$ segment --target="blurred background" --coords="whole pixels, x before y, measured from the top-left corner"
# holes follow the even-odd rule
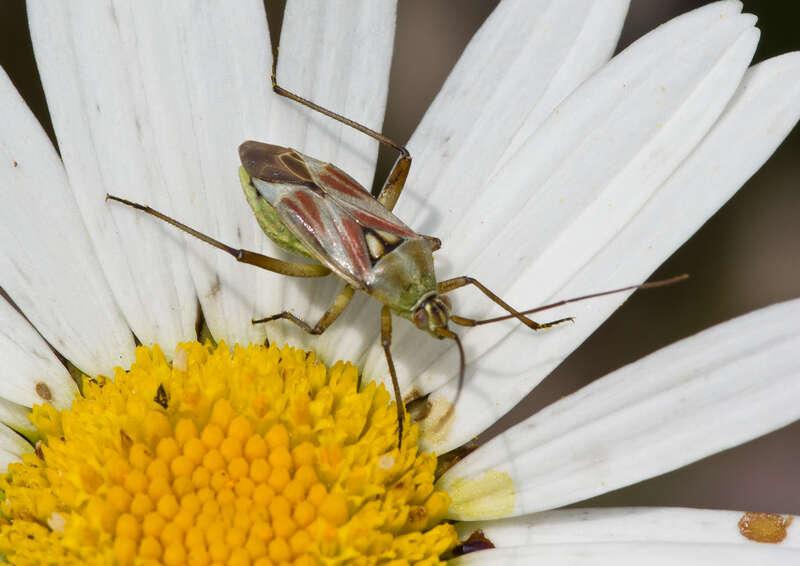
[[[664,346],[710,326],[761,307],[800,296],[800,128],[796,128],[765,166],[713,217],[651,277],[656,280],[682,273],[691,273],[690,281],[673,287],[635,294],[587,341],[489,433],[497,433],[592,380]],[[643,505],[684,506],[800,514],[800,421],[781,430],[660,477],[581,503],[602,506]],[[496,5],[498,0],[399,0],[397,31],[384,133],[397,141],[406,142],[471,37]],[[21,0],[3,0],[0,37],[0,62],[53,138],[29,40],[24,4]],[[800,50],[800,1],[744,0],[744,11],[758,15],[761,37],[755,62],[792,50]],[[698,0],[632,0],[618,50],[666,20],[706,3]],[[280,23],[284,1],[265,0],[274,38]],[[376,179],[383,179],[394,158],[392,152],[382,152]]]

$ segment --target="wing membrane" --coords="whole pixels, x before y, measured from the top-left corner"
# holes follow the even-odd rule
[[[304,155],[292,149],[256,142],[246,142],[239,147],[242,163],[257,190],[272,206],[283,223],[321,263],[325,264],[351,285],[364,290],[370,280],[371,268],[382,256],[407,240],[421,237],[380,204],[370,193],[348,175],[334,166]]]
[[[408,238],[419,237],[416,233],[385,208],[365,189],[348,175],[333,165],[329,164],[304,156],[307,161],[309,171],[317,185],[327,195],[334,199],[352,214],[360,224],[367,228],[372,227]]]
[[[286,192],[277,203],[276,210],[284,223],[319,260],[356,288],[364,289],[371,265],[370,258],[361,226],[349,215],[343,214],[324,197],[311,191],[293,190]]]

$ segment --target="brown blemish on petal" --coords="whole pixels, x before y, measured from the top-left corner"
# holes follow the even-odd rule
[[[746,512],[738,522],[739,532],[746,538],[755,542],[770,543],[779,543],[783,541],[787,534],[787,529],[791,523],[793,518],[790,516],[785,518],[779,514],[766,513]]]
[[[493,549],[495,546],[490,539],[485,536],[482,530],[476,530],[462,543],[454,548],[452,552],[454,556],[459,556],[480,550]]]
[[[46,401],[52,400],[52,394],[51,390],[47,384],[43,382],[37,382],[35,385],[35,391],[38,396],[42,399]]]

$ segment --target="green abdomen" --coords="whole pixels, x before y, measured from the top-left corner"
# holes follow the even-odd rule
[[[250,182],[250,177],[244,169],[240,166],[239,171],[242,187],[248,203],[251,207],[261,228],[270,239],[283,249],[294,254],[316,259],[286,227],[277,216],[274,209],[265,198],[261,197],[257,190]]]

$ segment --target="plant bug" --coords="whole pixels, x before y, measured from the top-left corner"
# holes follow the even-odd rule
[[[464,381],[465,355],[459,337],[449,327],[449,322],[462,326],[475,326],[514,318],[535,331],[573,320],[569,317],[543,323],[534,322],[525,315],[579,300],[632,289],[666,285],[686,276],[584,296],[525,311],[516,310],[474,278],[465,275],[437,282],[433,264],[433,253],[442,246],[438,238],[416,233],[391,212],[401,194],[410,169],[411,157],[407,149],[381,134],[286,90],[278,86],[273,63],[272,84],[274,92],[347,125],[395,149],[399,155],[377,198],[337,167],[305,155],[294,149],[247,140],[238,147],[241,163],[239,174],[243,190],[261,228],[280,247],[294,254],[316,260],[316,264],[294,263],[231,247],[149,207],[112,195],[105,197],[150,214],[231,255],[238,261],[288,276],[319,277],[333,273],[346,284],[322,318],[312,325],[287,311],[253,320],[254,324],[283,319],[290,321],[312,335],[322,334],[346,308],[356,290],[372,296],[383,304],[380,317],[382,345],[391,377],[397,409],[399,447],[402,441],[404,408],[391,352],[392,314],[406,318],[436,339],[452,339],[458,347],[460,359],[458,392],[452,405],[457,402]],[[453,314],[447,293],[470,284],[507,312],[505,316],[478,321]]]

